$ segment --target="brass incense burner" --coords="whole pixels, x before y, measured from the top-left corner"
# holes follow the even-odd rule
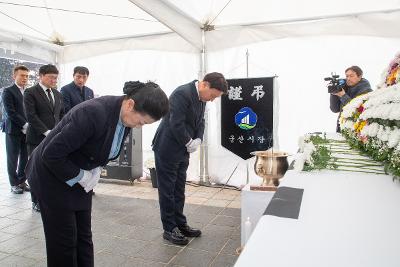
[[[287,157],[290,155],[288,153],[279,151],[268,150],[266,151],[257,151],[250,153],[257,157],[254,166],[254,170],[257,175],[263,178],[263,183],[259,186],[251,186],[251,189],[256,190],[271,191],[275,191],[277,186],[279,185],[279,179],[283,177],[288,169],[289,166]]]

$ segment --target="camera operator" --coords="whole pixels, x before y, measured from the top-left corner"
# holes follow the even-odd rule
[[[330,107],[331,111],[335,113],[341,112],[343,107],[352,99],[358,96],[372,91],[370,84],[365,78],[362,78],[363,72],[360,67],[356,66],[352,66],[347,68],[345,72],[346,78],[346,84],[338,91],[332,92],[330,96]],[[339,123],[340,113],[337,122],[337,126],[336,131],[340,133],[340,125]]]

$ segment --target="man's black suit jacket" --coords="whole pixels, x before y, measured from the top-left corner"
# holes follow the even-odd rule
[[[4,127],[3,131],[8,134],[20,136],[23,134],[21,130],[27,121],[25,115],[23,107],[23,96],[19,88],[15,84],[11,86],[6,88],[5,88],[2,94],[3,104],[6,115],[5,113]]]
[[[77,183],[71,187],[65,182],[79,175],[80,169],[89,170],[107,164],[116,128],[117,123],[119,119],[123,96],[105,96],[98,98],[86,101],[76,106],[69,112],[64,117],[60,122],[34,151],[28,162],[26,169],[26,175],[33,191],[38,198],[50,205],[59,209],[76,210],[86,210],[91,208],[91,194],[85,192],[81,185]],[[123,142],[131,128],[126,128],[124,134]]]
[[[26,89],[24,93],[24,108],[28,123],[27,135],[26,144],[37,145],[45,138],[44,133],[49,130],[52,130],[58,123],[64,115],[64,110],[62,96],[60,92],[55,89],[51,89],[54,96],[54,104],[53,108],[46,94],[40,85],[37,84],[34,86]]]
[[[169,96],[169,112],[162,120],[157,130],[153,140],[153,149],[157,155],[167,160],[173,161],[182,159],[189,156],[185,145],[192,139],[198,138],[203,139],[204,129],[204,115],[206,103],[200,100],[195,83],[196,81],[180,86]]]

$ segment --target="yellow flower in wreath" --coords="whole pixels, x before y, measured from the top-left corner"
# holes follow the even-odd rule
[[[358,121],[354,124],[354,128],[355,132],[359,133],[363,129],[367,122],[365,121]]]

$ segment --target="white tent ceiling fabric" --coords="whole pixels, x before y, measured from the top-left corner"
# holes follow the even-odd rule
[[[296,150],[297,136],[310,131],[333,131],[337,115],[330,112],[323,78],[333,71],[343,74],[345,68],[352,65],[360,65],[373,86],[377,84],[382,70],[400,48],[400,0],[363,1],[275,0],[271,1],[255,0],[218,0],[146,0],[83,1],[29,0],[0,1],[0,47],[37,58],[42,61],[60,64],[61,86],[71,81],[73,66],[82,65],[89,67],[91,73],[88,84],[99,95],[120,94],[123,82],[129,80],[156,80],[169,95],[175,87],[198,77],[200,70],[200,53],[202,49],[201,25],[211,22],[215,29],[205,32],[205,50],[207,54],[207,71],[220,71],[228,78],[245,78],[245,51],[249,48],[250,56],[249,65],[250,77],[257,77],[277,75],[280,83],[279,136],[281,148],[292,153]],[[231,154],[219,145],[220,131],[210,130],[209,135],[209,173],[214,182],[225,183],[237,166],[228,184],[239,185],[246,183],[246,168],[252,166],[252,161],[244,161]],[[219,129],[219,102],[208,104],[210,129]],[[144,145],[145,159],[151,155],[150,142],[157,125],[144,126]],[[192,156],[188,175],[190,179],[198,179],[198,154]],[[258,178],[251,172],[251,182],[258,183]],[[64,45],[53,44],[54,40]]]
[[[400,0],[364,1],[347,1],[343,0],[331,1],[305,0],[299,1],[287,0],[273,1],[251,0],[244,1],[234,0],[228,1],[207,0],[203,1],[187,0],[114,0],[111,4],[107,1],[88,0],[84,1],[74,0],[67,1],[47,0],[10,0],[0,2],[0,36],[1,48],[11,43],[21,54],[26,45],[17,46],[22,41],[25,45],[27,37],[48,42],[61,42],[68,51],[57,57],[53,55],[52,62],[70,62],[80,58],[95,56],[99,54],[136,49],[147,49],[158,50],[165,42],[167,51],[199,52],[201,48],[201,25],[209,21],[216,29],[206,33],[206,50],[213,51],[261,41],[266,41],[297,36],[324,35],[340,34],[400,38],[400,31],[394,29],[395,25],[400,25]],[[35,46],[58,52],[56,48],[36,43]],[[101,41],[101,45],[94,50],[92,43]],[[43,52],[43,56],[35,50],[36,55],[40,58],[50,56]],[[83,46],[87,41],[89,50]],[[93,50],[93,54],[87,53]]]

